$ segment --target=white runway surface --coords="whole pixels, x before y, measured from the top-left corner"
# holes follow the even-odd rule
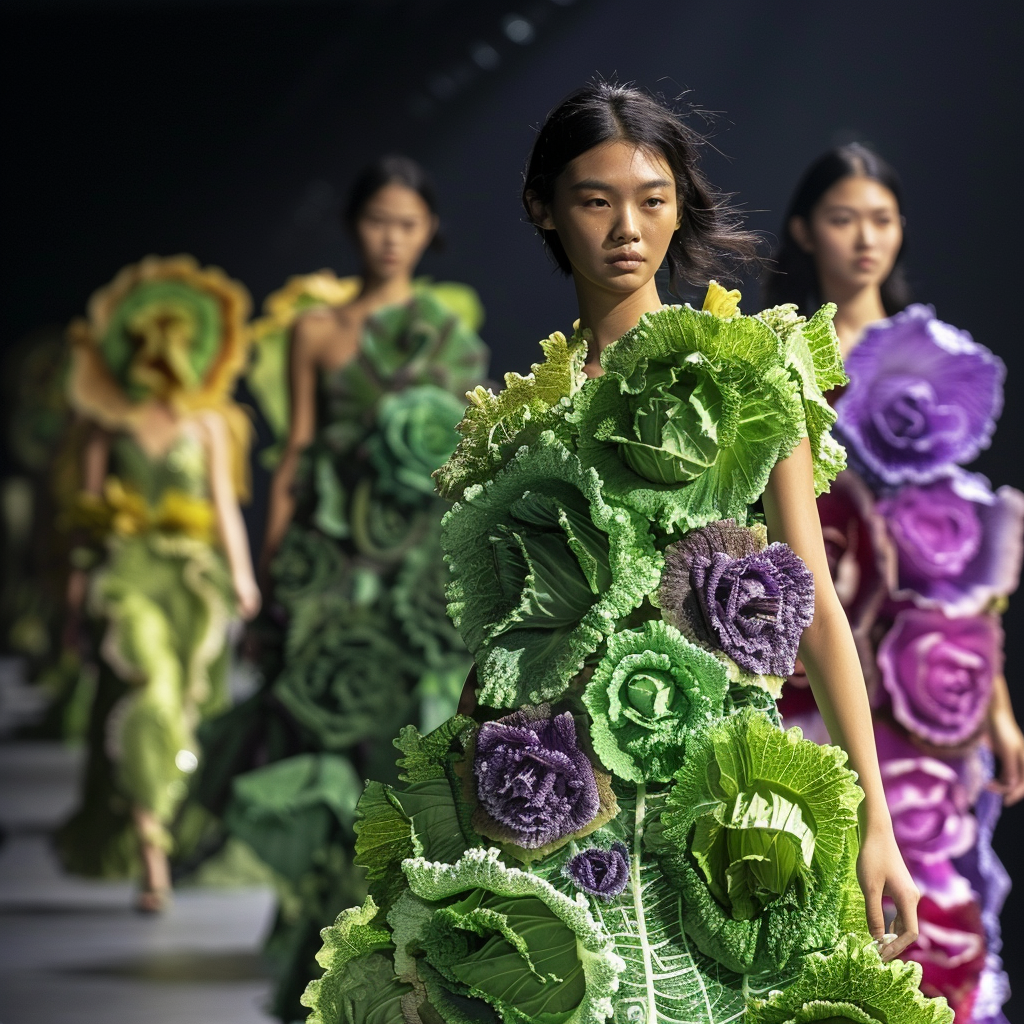
[[[272,1019],[261,1011],[270,987],[258,952],[273,912],[273,897],[268,890],[195,888],[178,890],[172,907],[159,917],[142,917],[131,909],[133,890],[129,884],[86,881],[63,875],[49,847],[48,833],[74,808],[81,754],[55,743],[4,742],[0,747],[0,825],[7,837],[0,849],[0,1024],[109,1024],[122,1021],[149,1024],[265,1024]]]

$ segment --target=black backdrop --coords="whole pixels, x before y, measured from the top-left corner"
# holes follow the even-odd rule
[[[751,2],[704,6],[677,0],[624,3],[619,0],[386,0],[332,3],[153,0],[128,2],[5,0],[0,6],[4,35],[5,230],[1,342],[7,347],[34,327],[67,320],[122,265],[145,254],[189,251],[246,282],[258,303],[288,275],[327,266],[351,273],[353,256],[337,223],[338,202],[358,165],[383,151],[400,149],[424,161],[439,179],[448,249],[425,260],[424,273],[470,282],[484,298],[495,373],[527,367],[539,337],[572,324],[572,289],[546,262],[519,211],[520,171],[537,122],[562,95],[595,73],[629,79],[717,112],[706,166],[714,182],[738,194],[755,228],[774,232],[795,179],[813,156],[838,141],[868,140],[900,169],[905,183],[909,265],[916,293],[1003,357],[1009,369],[1008,401],[995,442],[977,465],[997,482],[1023,486],[1024,408],[1014,399],[1024,375],[1020,321],[1014,315],[1021,270],[1022,208],[1018,199],[1021,110],[1021,6],[1007,3],[909,5],[872,0],[849,4]],[[1008,676],[1023,714],[1024,621],[1016,604],[1007,615]],[[1013,977],[1024,978],[1024,937],[1016,926],[1024,898],[1019,889],[1006,907],[1006,956]],[[1005,818],[996,842],[1012,873],[1020,863],[1024,811]],[[254,531],[260,529],[260,500],[248,514]]]

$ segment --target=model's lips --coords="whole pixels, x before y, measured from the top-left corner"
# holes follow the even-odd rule
[[[607,263],[617,268],[625,270],[633,270],[639,267],[644,261],[644,257],[639,252],[633,251],[626,251],[615,254],[607,259]]]

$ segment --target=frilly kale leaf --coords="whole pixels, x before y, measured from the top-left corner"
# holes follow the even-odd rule
[[[785,365],[798,386],[803,401],[807,435],[810,441],[814,465],[815,493],[820,494],[828,490],[832,481],[846,467],[846,452],[830,432],[838,416],[824,397],[827,392],[848,382],[833,323],[836,310],[835,304],[825,304],[808,320],[796,314],[796,307],[791,305],[776,307],[758,314],[780,337]]]
[[[410,890],[389,916],[396,947],[396,967],[401,978],[415,977],[430,996],[431,1004],[452,1024],[466,1020],[466,1013],[451,1012],[452,997],[484,1001],[495,1009],[506,1024],[601,1024],[613,1014],[612,999],[623,965],[606,930],[597,923],[582,896],[575,901],[538,876],[502,864],[497,849],[471,849],[454,865],[411,859],[403,864]]]
[[[857,807],[862,797],[842,751],[803,740],[798,728],[783,732],[758,711],[747,708],[715,724],[688,744],[686,760],[669,795],[658,852],[663,869],[683,899],[685,927],[701,950],[740,974],[783,968],[796,951],[831,945],[839,939],[839,916],[845,907],[847,886],[857,884],[853,875],[857,844]]]
[[[521,445],[532,442],[542,431],[556,427],[566,414],[565,403],[581,386],[587,349],[586,342],[575,335],[569,342],[559,331],[540,343],[545,359],[531,367],[531,372],[524,377],[516,373],[505,374],[505,387],[496,396],[490,389],[479,386],[467,395],[471,403],[457,429],[464,436],[451,458],[435,475],[439,493],[446,498],[461,499],[467,486],[490,479]]]
[[[829,954],[811,953],[805,957],[802,970],[794,982],[781,991],[775,991],[766,999],[754,999],[748,1004],[747,1019],[751,1024],[808,1024],[825,1021],[839,1021],[862,1024],[952,1024],[954,1015],[944,998],[927,998],[919,990],[923,970],[918,963],[895,960],[884,964],[874,945],[857,936],[845,936],[838,948]]]
[[[402,1001],[413,988],[398,981],[392,962],[378,952],[392,949],[391,938],[387,930],[373,925],[378,909],[368,896],[363,907],[343,911],[333,924],[321,932],[324,944],[315,959],[326,971],[322,978],[310,982],[301,998],[302,1004],[312,1010],[306,1024],[403,1024]]]
[[[663,558],[655,549],[648,523],[638,514],[606,504],[596,471],[587,468],[550,432],[543,433],[532,447],[522,450],[493,481],[472,487],[444,519],[442,541],[453,578],[448,590],[450,614],[477,663],[481,702],[493,707],[510,707],[556,699],[607,635],[657,587]]]

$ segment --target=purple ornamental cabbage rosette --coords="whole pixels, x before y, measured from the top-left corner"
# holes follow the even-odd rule
[[[994,493],[983,476],[958,471],[930,484],[905,486],[877,504],[898,552],[898,586],[893,596],[897,599],[910,600],[923,607],[941,607],[950,616],[972,615],[984,611],[993,600],[1011,594],[1018,586],[1024,549],[1024,493],[1006,485]]]
[[[814,596],[813,575],[796,553],[784,543],[763,544],[763,532],[737,526],[734,520],[723,520],[691,532],[667,548],[659,598],[664,619],[696,643],[724,653],[743,669],[754,674],[786,677],[794,671],[800,637],[813,618]]]
[[[898,612],[892,627],[879,645],[878,662],[882,684],[890,698],[894,718],[912,734],[927,742],[942,747],[957,747],[972,739],[983,725],[991,696],[994,678],[1002,669],[1003,634],[997,619],[990,615],[950,618],[937,609],[908,608]]]
[[[476,805],[472,821],[477,833],[502,845],[508,853],[526,862],[542,858],[571,840],[590,834],[619,813],[609,774],[596,768],[580,744],[576,720],[569,711],[554,715],[549,705],[527,707],[494,721],[483,723],[466,752],[469,771],[463,773],[471,799]]]
[[[863,339],[846,360],[846,368],[851,384],[836,402],[837,429],[856,461],[883,484],[928,483],[944,475],[951,464],[964,464],[974,459],[990,442],[1003,400],[1004,363],[988,349],[974,342],[969,334],[936,319],[933,307],[916,304],[867,330]]]
[[[569,859],[562,869],[563,876],[569,878],[577,888],[604,901],[610,901],[623,892],[629,881],[629,854],[626,846],[620,842],[614,842],[610,848],[591,847]]]

